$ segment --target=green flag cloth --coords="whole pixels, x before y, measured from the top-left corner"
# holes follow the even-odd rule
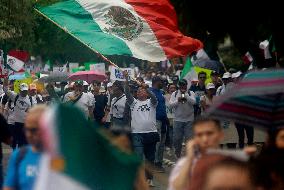
[[[46,172],[41,175],[40,173],[36,189],[41,190],[74,189],[78,189],[83,190],[87,189],[118,190],[132,190],[141,161],[136,154],[123,152],[116,147],[95,128],[93,124],[88,123],[83,113],[72,105],[57,105],[49,110],[43,122],[43,131],[45,135],[46,143],[47,147],[51,147],[48,152],[53,155],[57,154],[63,158],[64,166],[61,172],[52,171],[53,175],[48,174],[51,177],[46,177]],[[56,187],[53,186],[57,183]]]

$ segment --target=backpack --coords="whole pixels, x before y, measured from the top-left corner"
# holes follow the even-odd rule
[[[19,97],[19,95],[16,95],[14,103],[14,106],[16,106],[16,103]],[[32,98],[33,97],[29,96],[30,104],[31,102],[31,106],[32,108],[33,104]],[[38,96],[37,98],[39,99]]]

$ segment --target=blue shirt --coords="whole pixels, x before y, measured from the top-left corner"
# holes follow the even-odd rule
[[[5,179],[4,186],[5,187],[15,188],[17,187],[17,185],[20,190],[29,190],[33,189],[33,187],[37,174],[38,176],[39,170],[39,162],[42,154],[38,152],[33,152],[31,146],[28,146],[25,154],[23,158],[19,163],[18,169],[17,167],[16,169],[16,163],[19,157],[19,151],[21,149],[16,149],[11,155],[7,170],[7,175]]]
[[[157,99],[158,103],[157,107],[156,108],[156,119],[161,121],[166,119],[167,117],[165,101],[165,99],[161,90],[159,89],[150,88],[150,89],[155,95]]]

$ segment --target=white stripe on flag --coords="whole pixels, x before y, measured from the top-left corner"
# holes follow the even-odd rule
[[[122,0],[95,0],[97,1],[91,0],[76,0],[83,8],[91,14],[94,20],[100,27],[105,33],[110,33],[126,43],[132,53],[134,57],[138,57],[142,59],[151,61],[156,62],[167,59],[165,53],[159,43],[153,31],[148,24],[145,19],[137,14],[133,7]],[[128,31],[133,32],[139,33],[138,36],[128,40],[119,36],[114,34],[114,32],[107,32],[107,30],[110,26],[110,20],[106,18],[106,14],[108,14],[110,10],[115,7],[119,7],[123,8],[121,13],[118,14],[123,17],[124,20],[128,19],[129,23],[138,23],[134,31]],[[112,29],[123,29],[124,26],[118,25],[116,26],[112,26]],[[130,17],[126,18],[126,17],[130,12],[135,17]],[[120,23],[115,23],[115,19],[111,19],[112,23],[111,24],[118,24]],[[125,15],[122,14],[125,13]]]
[[[41,159],[40,163],[39,174],[35,183],[34,190],[66,190],[90,190],[89,188],[85,187],[81,184],[73,179],[61,173],[56,172],[50,169],[50,163],[51,159],[48,154],[44,154]]]

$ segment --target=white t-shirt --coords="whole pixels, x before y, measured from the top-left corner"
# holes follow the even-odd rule
[[[89,114],[89,107],[92,107],[93,105],[93,101],[87,93],[82,93],[82,95],[78,101],[73,105],[76,105],[78,107],[85,113],[86,117],[87,117],[91,116]],[[70,92],[66,94],[64,98],[64,102],[67,102],[71,100],[75,95],[75,93],[74,92]]]
[[[123,118],[123,116],[125,108],[126,100],[126,96],[123,94],[122,96],[118,98],[116,97],[113,98],[111,102],[110,114],[114,117],[117,118]]]
[[[42,96],[39,94],[35,95],[30,97],[32,97],[33,105],[35,105],[39,103],[38,101],[37,103],[37,96],[41,102],[42,100],[43,102]]]
[[[16,102],[15,101],[17,94],[15,92],[8,90],[10,91],[6,91],[9,98],[14,102],[15,102],[14,111],[11,112],[11,117],[13,118],[10,118],[12,121],[20,123],[24,123],[24,122],[28,109],[32,107],[31,102],[29,96],[21,97],[23,96],[18,95],[18,98]],[[4,89],[5,91],[5,88]]]
[[[156,123],[156,105],[152,105],[150,99],[144,100],[146,101],[141,101],[134,99],[133,103],[130,105],[131,113],[131,127],[132,133],[142,133],[157,132]]]

